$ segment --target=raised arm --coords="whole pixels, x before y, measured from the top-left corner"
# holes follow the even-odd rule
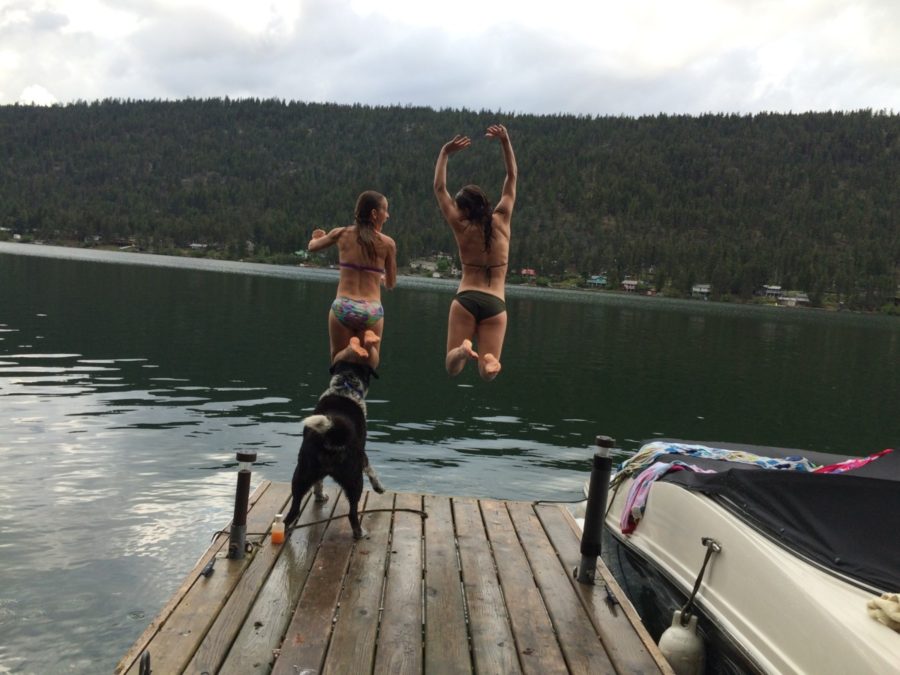
[[[345,228],[343,227],[336,227],[326,234],[324,230],[320,229],[315,229],[312,234],[312,237],[308,245],[308,251],[315,252],[329,247],[335,244]]]
[[[440,208],[446,219],[451,222],[457,219],[458,215],[455,203],[447,189],[447,165],[449,156],[454,153],[467,147],[471,144],[471,140],[465,136],[456,135],[453,139],[442,146],[435,165],[434,192]]]
[[[490,125],[485,136],[500,139],[506,170],[506,174],[502,190],[501,198],[495,210],[509,218],[512,213],[516,197],[517,177],[517,166],[514,153],[507,129],[502,125]]]

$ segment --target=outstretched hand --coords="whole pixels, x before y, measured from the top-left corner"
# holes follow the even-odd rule
[[[509,135],[507,129],[502,125],[498,124],[496,125],[491,125],[489,126],[485,135],[490,138],[497,138],[501,140],[509,140]]]
[[[468,147],[471,143],[470,137],[462,136],[457,134],[448,142],[442,147],[442,151],[449,155]]]
[[[320,238],[326,235],[326,232],[322,229],[316,228],[312,233],[311,239],[315,240],[316,239]]]

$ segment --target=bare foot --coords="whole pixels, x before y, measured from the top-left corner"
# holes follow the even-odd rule
[[[461,348],[468,357],[473,360],[478,360],[478,354],[474,351],[472,343],[470,339],[464,339],[462,343]]]
[[[463,368],[467,360],[471,359],[474,360],[478,358],[478,354],[473,349],[471,340],[465,338],[459,347],[451,349],[447,354],[445,364],[447,372],[452,376],[459,374]]]
[[[364,334],[363,343],[365,348],[369,348],[377,344],[381,341],[381,338],[371,330],[366,330]]]
[[[336,363],[342,361],[357,363],[364,363],[368,362],[369,352],[361,346],[358,338],[353,337],[348,345],[336,353],[332,359],[332,363]]]
[[[368,350],[361,346],[360,341],[357,337],[351,337],[348,347],[359,357],[362,358],[367,359],[369,355]]]
[[[497,376],[501,370],[501,363],[491,354],[485,354],[481,366],[482,378],[490,380]]]

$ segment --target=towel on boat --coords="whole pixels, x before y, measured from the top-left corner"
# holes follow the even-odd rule
[[[867,603],[867,612],[871,617],[895,631],[900,632],[900,594],[896,593],[884,593],[878,598],[874,598]]]
[[[626,497],[625,505],[620,516],[620,528],[623,534],[630,534],[636,529],[638,522],[642,517],[652,482],[671,471],[689,470],[701,473],[715,473],[715,471],[707,470],[676,460],[670,463],[656,462],[644,470],[633,482]]]
[[[891,449],[886,449],[866,457],[852,458],[828,465],[817,467],[813,473],[841,473],[864,466],[869,463],[894,451]]]
[[[790,456],[782,458],[767,457],[744,451],[716,448],[700,445],[655,441],[644,445],[635,455],[626,460],[619,466],[612,483],[614,485],[626,478],[640,472],[663,456],[672,455],[682,455],[750,464],[769,469],[791,470],[806,472],[811,472],[818,466],[802,456]]]

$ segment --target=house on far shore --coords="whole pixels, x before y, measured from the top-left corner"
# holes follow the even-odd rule
[[[692,287],[691,296],[695,298],[701,298],[708,301],[711,290],[711,284],[694,284]]]
[[[535,280],[537,276],[536,271],[531,268],[521,268],[520,275],[527,278],[531,281]]]
[[[792,307],[809,306],[810,301],[806,293],[800,292],[794,292],[792,291],[778,297],[776,303],[780,306]]]
[[[622,289],[627,292],[636,292],[638,288],[639,281],[635,279],[630,279],[626,278],[621,284]]]
[[[410,261],[409,265],[411,269],[423,272],[432,273],[437,272],[437,263],[436,259],[421,258],[417,259],[414,259]]]
[[[602,275],[593,275],[587,279],[586,283],[587,287],[592,288],[606,288],[608,280],[606,276],[601,274]]]
[[[765,285],[756,291],[756,295],[776,299],[783,294],[782,287],[779,285]]]

